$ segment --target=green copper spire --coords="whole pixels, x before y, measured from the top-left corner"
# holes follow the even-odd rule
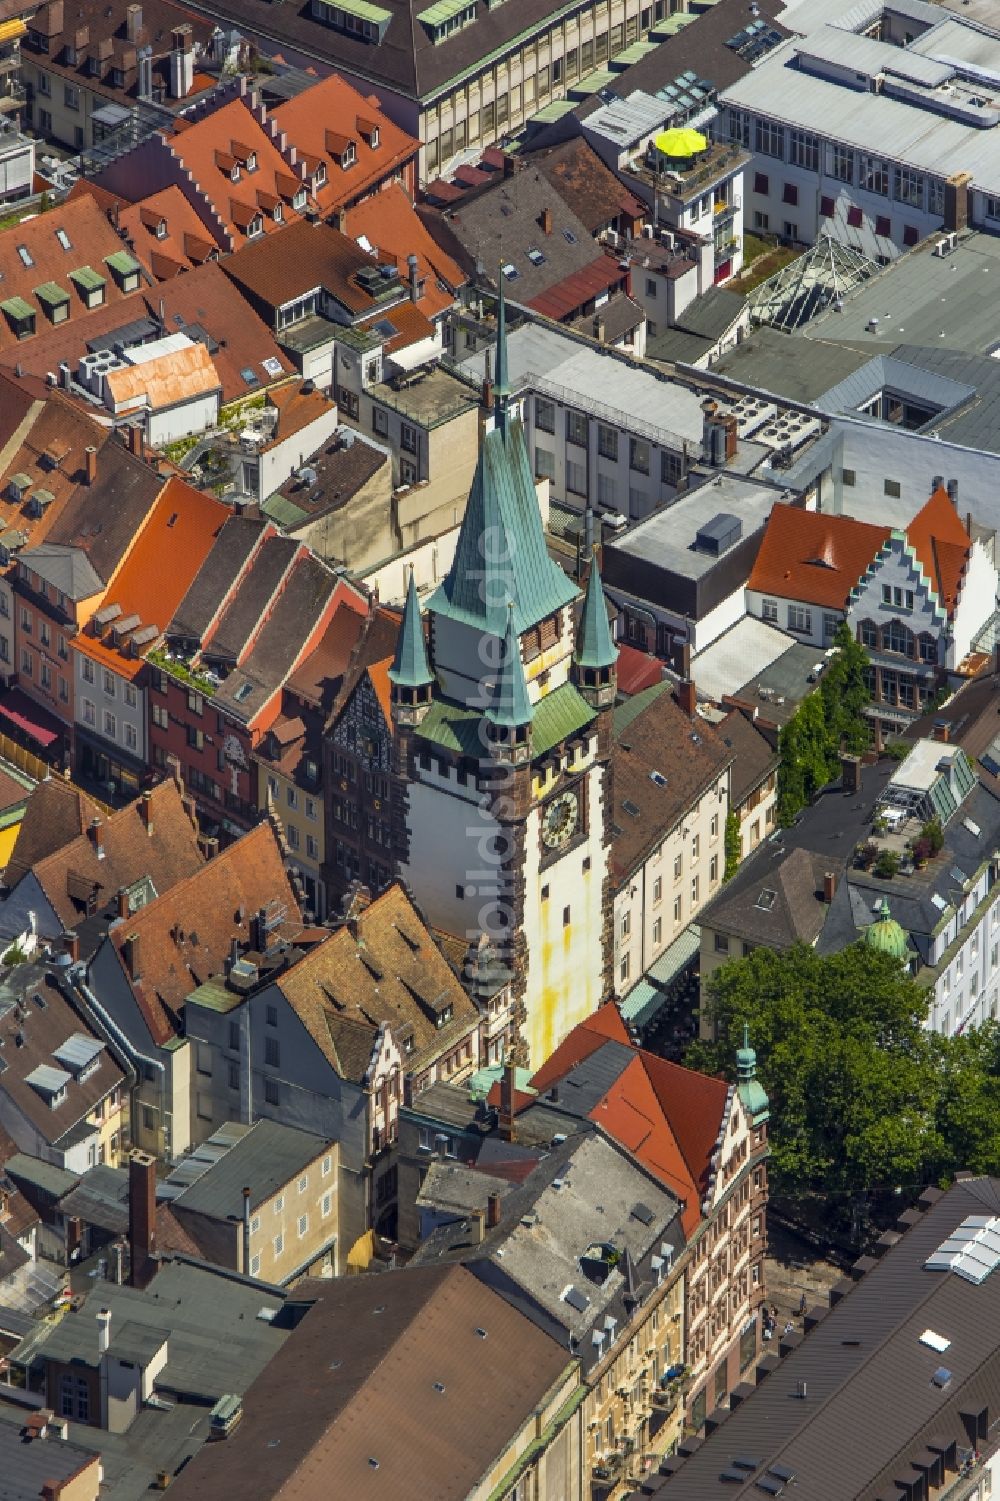
[[[595,553],[592,560],[576,644],[575,661],[580,667],[596,669],[613,667],[617,660],[618,653],[611,636],[600,573]]]
[[[756,1054],[750,1043],[748,1026],[744,1024],[743,1046],[737,1050],[736,1058],[737,1068],[737,1092],[752,1125],[757,1126],[769,1119],[769,1101],[766,1093],[756,1077]]]
[[[864,945],[878,952],[886,953],[904,963],[908,957],[908,939],[905,931],[899,923],[891,917],[888,900],[884,898],[878,908],[879,918],[866,929],[864,936]]]
[[[499,671],[493,685],[490,702],[485,712],[487,719],[493,724],[508,730],[531,723],[533,712],[521,658],[519,640],[514,628],[512,605],[508,612],[508,619]]]
[[[497,310],[497,339],[495,365],[494,398],[494,409],[498,425],[503,425],[506,419],[508,398],[510,393],[507,349],[504,280],[502,265],[499,271],[499,290]]]
[[[414,570],[411,566],[401,630],[398,638],[395,658],[388,674],[391,682],[396,686],[415,689],[432,685],[433,679],[428,663],[415,582]]]

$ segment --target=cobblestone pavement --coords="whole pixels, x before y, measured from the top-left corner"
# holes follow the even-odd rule
[[[804,1293],[807,1307],[818,1302],[826,1303],[828,1291],[844,1274],[836,1265],[819,1257],[811,1247],[773,1219],[768,1220],[768,1254],[765,1260],[766,1304],[777,1310],[775,1317],[776,1334],[780,1335],[789,1319],[799,1331],[802,1327],[799,1311]]]

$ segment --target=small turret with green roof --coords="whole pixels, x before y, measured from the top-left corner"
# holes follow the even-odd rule
[[[434,680],[428,662],[413,568],[411,566],[402,623],[393,662],[388,674],[391,683],[395,718],[399,724],[416,724],[429,706]]]
[[[533,716],[533,708],[529,695],[521,655],[519,638],[514,627],[512,606],[508,615],[507,627],[503,640],[499,669],[492,685],[489,702],[485,712],[493,748],[501,753],[502,759],[519,762],[530,759],[530,729]]]
[[[905,930],[891,915],[888,899],[883,898],[878,909],[879,917],[866,930],[863,940],[865,946],[878,952],[887,954],[903,963],[907,962],[909,949],[908,938]]]
[[[769,1101],[766,1093],[756,1077],[756,1054],[749,1041],[749,1028],[745,1023],[744,1030],[743,1046],[737,1050],[736,1058],[737,1068],[737,1092],[752,1126],[756,1127],[766,1122],[769,1118]]]
[[[611,635],[600,572],[595,551],[591,564],[574,652],[574,677],[582,696],[595,709],[613,707],[616,694],[615,665],[619,656]]]

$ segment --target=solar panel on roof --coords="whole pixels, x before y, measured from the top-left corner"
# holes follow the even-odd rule
[[[746,1478],[745,1474],[741,1471],[735,1468],[729,1468],[720,1472],[719,1478],[721,1482],[742,1484]]]
[[[733,1458],[732,1463],[738,1468],[747,1471],[753,1471],[759,1468],[761,1462],[757,1459],[742,1455],[738,1455]]]
[[[768,1468],[768,1474],[776,1477],[786,1483],[794,1478],[794,1470],[782,1462],[773,1462]]]
[[[784,1488],[784,1484],[779,1480],[768,1475],[764,1475],[755,1482],[756,1487],[760,1490],[770,1495],[775,1496],[779,1496]]]

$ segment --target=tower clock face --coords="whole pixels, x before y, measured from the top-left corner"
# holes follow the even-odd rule
[[[541,836],[544,844],[550,849],[557,849],[565,845],[576,831],[579,823],[579,806],[577,797],[573,792],[567,791],[552,799],[544,808],[542,814]]]

